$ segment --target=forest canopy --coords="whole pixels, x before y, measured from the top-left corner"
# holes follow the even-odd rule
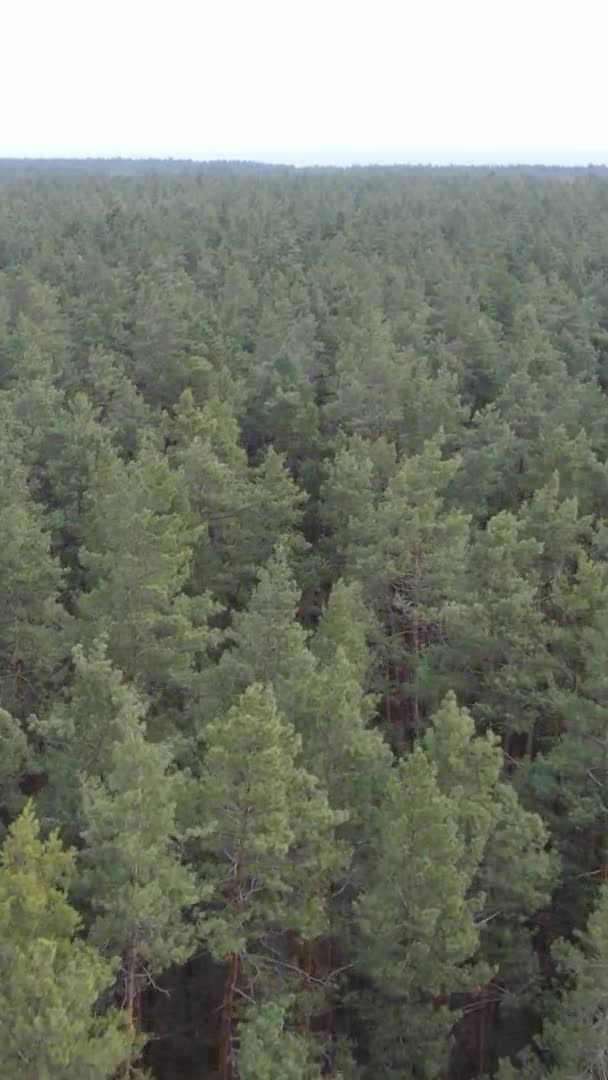
[[[5,1080],[101,1080],[118,1076],[184,1080],[449,1080],[604,1076],[608,1065],[608,188],[604,169],[297,169],[252,163],[0,162],[0,1059]]]

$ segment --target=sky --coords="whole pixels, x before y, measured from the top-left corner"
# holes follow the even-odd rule
[[[608,7],[603,0],[329,0],[0,0],[1,59],[0,64],[0,156],[245,158],[298,164],[406,161],[608,163],[605,57]]]

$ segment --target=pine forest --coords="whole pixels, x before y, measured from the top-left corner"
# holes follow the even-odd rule
[[[0,1067],[2,1080],[580,1080],[608,1076],[608,180],[604,169],[276,168],[237,163],[4,162],[0,164]]]

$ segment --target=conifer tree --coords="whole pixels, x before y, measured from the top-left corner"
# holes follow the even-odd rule
[[[3,846],[0,862],[0,1051],[4,1075],[14,1080],[109,1080],[133,1050],[133,1038],[116,1009],[97,1010],[98,1001],[114,980],[112,969],[91,946],[79,939],[79,918],[65,896],[73,866],[72,854],[63,849],[56,833],[42,842],[33,809],[29,804],[11,827]]]
[[[435,1077],[445,1065],[449,1049],[448,1036],[455,1020],[447,1004],[451,993],[475,989],[483,982],[483,971],[469,964],[478,947],[479,936],[474,917],[482,905],[482,897],[468,894],[472,876],[466,865],[464,837],[459,833],[452,801],[440,791],[435,770],[420,746],[403,760],[387,791],[378,820],[376,864],[356,906],[358,930],[358,966],[372,979],[368,1021],[374,1031],[370,1075]]]
[[[316,381],[319,371],[319,343],[316,337],[316,320],[310,311],[306,285],[287,281],[286,274],[274,273],[267,284],[272,298],[263,303],[255,330],[255,361],[244,366],[245,400],[241,415],[244,446],[256,460],[268,446],[273,446],[281,454],[285,454],[290,465],[300,474],[309,470],[320,452],[319,411],[316,399]]]
[[[171,458],[180,466],[191,510],[200,527],[195,540],[191,578],[196,591],[210,589],[223,601],[231,600],[238,591],[243,576],[240,554],[242,530],[249,525],[248,514],[249,479],[246,456],[238,442],[239,431],[231,402],[213,397],[198,409],[190,390],[185,390],[167,424],[167,434],[171,447]]]
[[[540,1041],[552,1058],[549,1073],[552,1080],[568,1080],[571,1076],[597,1078],[607,1075],[608,1065],[608,886],[602,884],[585,932],[580,935],[577,943],[562,941],[553,948],[565,986],[554,1016],[544,1027]]]
[[[90,640],[101,633],[107,634],[109,656],[126,674],[147,689],[187,686],[197,659],[203,655],[208,641],[206,621],[212,607],[206,596],[191,597],[182,592],[189,574],[196,529],[191,522],[180,477],[170,470],[166,461],[151,445],[145,445],[136,459],[126,466],[117,463],[106,479],[106,487],[99,492],[90,517],[81,558],[88,575],[88,591],[81,595],[80,608],[83,635]]]
[[[78,549],[82,544],[87,520],[97,496],[107,479],[118,468],[117,453],[112,443],[111,432],[101,423],[101,413],[83,393],[75,393],[65,408],[57,412],[52,426],[46,435],[46,460],[44,464],[43,490],[46,502],[50,508],[56,545],[63,561],[72,573],[74,588],[82,589],[82,572],[78,562]]]
[[[500,1080],[516,1080],[517,1076],[530,1080],[569,1080],[574,1077],[596,1080],[605,1076],[608,1069],[608,941],[606,931],[608,908],[608,887],[602,882],[585,930],[577,934],[575,940],[558,940],[553,947],[553,958],[557,969],[553,997],[547,996],[545,1000],[545,1020],[541,1032],[528,1047],[511,1061],[503,1060],[498,1073]]]
[[[440,444],[439,440],[426,445],[422,453],[402,462],[380,501],[376,516],[377,540],[353,550],[351,572],[363,582],[365,593],[374,606],[382,631],[378,650],[385,672],[379,684],[384,693],[386,718],[397,744],[405,747],[411,731],[420,731],[426,710],[433,705],[434,668],[445,651],[451,608],[461,600],[469,539],[469,522],[466,515],[445,505],[444,492],[457,467],[457,460],[442,460]]]
[[[352,576],[352,568],[358,551],[379,543],[380,537],[376,519],[378,495],[378,487],[370,445],[357,436],[338,448],[333,460],[327,464],[327,477],[321,489],[320,517],[329,534],[325,542],[328,558],[336,572],[336,576]]]
[[[38,798],[39,810],[55,824],[60,823],[63,829],[77,834],[82,822],[81,776],[107,778],[113,767],[115,749],[126,733],[137,729],[144,719],[146,709],[143,701],[117,668],[113,667],[107,655],[106,641],[102,638],[95,641],[87,653],[80,645],[73,650],[74,679],[64,700],[57,700],[47,717],[38,721],[35,729],[42,742],[41,752],[36,764],[47,780]]]
[[[372,828],[372,819],[387,778],[392,756],[379,731],[372,728],[375,700],[366,690],[370,654],[366,638],[370,620],[363,606],[360,589],[354,584],[348,585],[340,580],[332,591],[310,646],[316,660],[315,670],[308,677],[308,695],[307,716],[302,720],[303,754],[308,768],[319,778],[327,792],[332,806],[348,810],[349,818],[347,829],[353,840],[361,840]]]
[[[539,816],[526,810],[519,801],[514,788],[503,780],[503,759],[497,735],[487,732],[485,736],[476,736],[473,719],[466,710],[458,708],[454,695],[450,693],[436,713],[424,739],[424,747],[437,772],[438,787],[451,800],[455,820],[464,844],[462,865],[470,881],[483,895],[483,904],[478,913],[480,929],[480,953],[492,975],[490,983],[481,989],[474,1012],[477,1059],[481,1072],[485,1071],[490,1047],[485,1031],[490,1000],[497,1016],[501,1007],[532,999],[539,983],[538,963],[528,927],[530,918],[548,902],[557,867],[547,848],[548,836]],[[512,875],[510,868],[516,861],[519,874]]]
[[[327,602],[322,610],[312,644],[313,651],[322,663],[331,664],[341,646],[349,661],[363,680],[366,675],[371,661],[370,654],[369,639],[372,623],[371,615],[364,605],[361,587],[355,582],[347,583],[341,578],[332,587]]]
[[[476,535],[469,554],[468,593],[451,612],[451,643],[454,655],[448,661],[451,681],[465,698],[475,703],[477,715],[492,723],[499,717],[505,732],[505,747],[510,753],[510,739],[514,732],[527,732],[531,748],[536,719],[546,702],[547,685],[551,675],[551,661],[546,650],[547,628],[538,600],[539,579],[537,568],[543,547],[536,540],[524,536],[522,527],[515,516],[505,510],[490,519],[485,529]]]
[[[61,570],[51,551],[49,535],[42,511],[29,494],[25,470],[5,445],[0,453],[0,476],[2,493],[0,497],[0,588],[3,598],[0,616],[0,698],[4,706],[16,716],[24,716],[41,705],[51,690],[59,667],[66,654],[68,617],[60,602],[62,578]]]
[[[131,362],[130,373],[134,383],[146,401],[153,405],[168,407],[173,406],[185,388],[194,384],[203,366],[202,338],[196,292],[192,281],[183,269],[172,266],[168,260],[158,258],[140,280],[135,302],[133,328],[130,344]]]
[[[223,718],[206,727],[206,750],[196,812],[201,845],[203,895],[211,902],[201,928],[212,955],[224,963],[225,979],[219,1038],[219,1075],[224,1080],[232,1076],[232,1031],[243,965],[258,949],[258,963],[274,966],[274,950],[266,948],[278,931],[291,931],[304,940],[314,938],[325,926],[325,895],[332,873],[337,873],[344,853],[332,834],[345,816],[331,810],[324,792],[298,763],[300,741],[289,721],[279,716],[272,691],[253,684]]]
[[[553,932],[563,934],[583,926],[589,914],[595,891],[595,881],[604,875],[608,860],[606,841],[607,803],[604,780],[608,768],[606,724],[608,702],[607,653],[608,598],[605,563],[592,560],[579,548],[575,571],[557,574],[549,605],[554,621],[551,626],[551,649],[556,665],[551,697],[553,715],[559,719],[550,739],[545,736],[543,743],[544,752],[528,762],[521,778],[523,793],[532,800],[550,829],[553,844],[562,859],[562,879],[554,898]]]
[[[283,456],[270,447],[259,466],[254,470],[248,501],[247,529],[242,533],[242,560],[252,568],[270,559],[277,538],[281,537],[287,553],[292,558],[301,556],[306,546],[300,532],[303,510],[308,497],[298,486],[291,475]]]
[[[0,709],[0,838],[4,833],[5,824],[13,819],[16,812],[21,809],[24,800],[21,791],[21,786],[28,769],[33,768],[33,755],[25,732],[19,723],[5,710]]]
[[[81,880],[94,916],[89,939],[120,961],[120,988],[122,1002],[132,1031],[141,1031],[140,1001],[142,989],[169,965],[187,959],[193,944],[193,929],[185,917],[196,896],[192,876],[182,861],[177,839],[176,811],[178,778],[170,771],[170,753],[164,745],[147,741],[141,721],[135,717],[111,750],[109,770],[103,779],[85,775],[82,784],[84,850],[81,856]]]
[[[98,347],[91,349],[82,378],[84,390],[94,409],[98,410],[101,421],[111,433],[114,444],[120,453],[126,457],[134,456],[144,436],[153,427],[153,414],[134,384],[125,373],[121,360],[116,354]]]
[[[207,703],[202,706],[211,709],[211,716],[234,702],[239,695],[254,682],[272,686],[280,708],[294,718],[306,711],[305,701],[298,701],[298,693],[305,694],[315,664],[307,645],[307,634],[297,620],[297,611],[300,595],[291,570],[285,546],[280,542],[266,565],[259,570],[257,583],[246,610],[234,613],[232,626],[225,635],[226,641],[232,645],[223,653],[216,671],[210,678],[211,692],[206,688]]]
[[[239,1048],[236,1058],[238,1080],[320,1080],[321,1075],[313,1046],[302,1037],[286,1029],[286,1005],[279,1001],[273,1001],[252,1009],[241,1022],[239,1029]]]

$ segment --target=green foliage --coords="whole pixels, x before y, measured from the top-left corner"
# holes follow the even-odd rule
[[[326,796],[313,777],[297,763],[302,744],[289,721],[279,714],[272,691],[253,684],[223,718],[207,726],[204,768],[196,803],[204,862],[202,873],[205,893],[216,898],[201,927],[212,953],[219,958],[244,951],[248,943],[265,937],[281,924],[306,937],[315,937],[325,926],[325,889],[343,859],[343,851],[332,835],[345,816],[329,807]]]
[[[136,386],[146,401],[155,404],[170,406],[176,401],[182,391],[196,379],[203,356],[203,344],[197,308],[197,294],[192,282],[183,269],[171,266],[165,259],[156,259],[150,270],[141,277],[134,304],[133,329],[130,344],[132,359],[130,374]]]
[[[357,906],[360,967],[372,977],[375,988],[372,994],[374,1021],[373,1068],[384,1075],[436,1075],[447,1058],[447,1037],[454,1021],[446,1005],[429,1008],[432,1001],[458,990],[473,989],[483,981],[480,974],[466,965],[479,946],[475,917],[482,904],[481,897],[467,896],[470,876],[464,868],[464,842],[454,819],[454,805],[439,789],[435,769],[420,747],[403,761],[389,788],[380,814],[377,859],[373,875]],[[378,995],[387,1000],[381,1007]]]
[[[140,721],[130,723],[111,749],[109,767],[103,779],[85,776],[82,785],[83,821],[82,835],[86,846],[81,856],[82,883],[94,916],[90,935],[92,942],[123,961],[122,976],[126,994],[133,993],[129,980],[140,990],[153,977],[171,964],[187,958],[192,948],[193,930],[186,918],[187,909],[194,903],[196,894],[191,873],[183,864],[177,842],[176,811],[178,778],[170,772],[170,754],[164,746],[147,741]]]
[[[305,1039],[285,1029],[285,1007],[279,1000],[251,1010],[239,1027],[240,1048],[237,1057],[237,1074],[240,1080],[319,1080],[321,1075],[314,1053],[314,1049]]]
[[[14,455],[5,448],[0,453],[0,482],[2,493],[0,500],[0,587],[3,599],[0,615],[0,698],[7,709],[16,715],[22,716],[41,705],[56,686],[58,670],[66,652],[68,618],[60,603],[61,569],[50,548],[50,539],[41,509],[30,496],[26,482],[26,472]]]
[[[102,633],[107,636],[109,656],[128,676],[139,681],[146,689],[187,686],[197,658],[204,652],[208,641],[206,621],[212,609],[207,596],[189,597],[182,591],[189,574],[196,531],[189,516],[181,478],[170,470],[165,459],[150,445],[144,446],[137,458],[126,466],[117,462],[101,481],[80,557],[87,571],[88,589],[79,598],[83,637],[92,639]]]
[[[301,705],[293,691],[296,686],[300,692],[305,692],[313,669],[313,659],[307,647],[307,634],[297,620],[297,612],[300,594],[291,570],[285,546],[281,542],[266,565],[259,570],[257,583],[246,610],[234,614],[232,627],[227,631],[224,639],[233,646],[223,653],[211,682],[217,685],[217,703],[213,700],[214,712],[231,703],[253,682],[272,686],[279,705],[285,712],[296,716],[300,714]]]
[[[32,755],[25,732],[16,720],[4,710],[0,710],[0,821],[10,820],[21,807],[23,800],[20,790],[20,782],[27,770],[32,764]]]
[[[550,1075],[558,1080],[575,1074],[581,1077],[596,1077],[605,1073],[608,1065],[608,1018],[607,999],[608,989],[607,974],[608,938],[607,934],[608,890],[602,886],[595,908],[590,918],[586,932],[578,946],[563,942],[554,949],[561,968],[571,985],[560,1002],[556,1017],[544,1030],[543,1037],[549,1047],[554,1064]]]
[[[454,994],[481,989],[490,976],[497,980],[505,997],[520,990],[521,969],[509,967],[526,917],[545,904],[552,881],[552,863],[546,852],[547,836],[538,817],[521,808],[513,790],[501,782],[502,758],[495,735],[476,736],[471,716],[449,695],[435,716],[422,742],[404,759],[388,787],[378,819],[377,860],[370,872],[370,880],[356,906],[360,937],[359,962],[375,982],[367,1007],[374,1025],[373,1067],[393,1075],[436,1075],[449,1053],[449,1036],[456,1019],[449,1007]],[[522,875],[513,881],[509,862],[503,861],[511,850]],[[508,938],[512,951],[504,949]]]
[[[606,179],[600,170],[317,170],[122,161],[77,164],[3,162],[0,168],[0,830],[42,854],[33,875],[46,896],[42,864],[60,845],[26,837],[20,811],[32,795],[41,820],[78,851],[70,930],[29,928],[1,991],[25,1059],[5,1040],[0,1057],[7,1077],[133,1075],[174,1076],[399,1078],[600,1073],[602,1026],[589,986],[602,961],[598,885],[606,877],[608,655],[608,316]],[[587,923],[589,932],[557,973],[555,939],[574,941]],[[16,949],[16,903],[5,910],[7,948]],[[142,1059],[126,1028],[151,1034]],[[56,911],[68,910],[64,882],[52,886]],[[92,943],[117,960],[117,970],[105,968]],[[103,1010],[114,994],[127,1016]]]
[[[68,828],[78,824],[81,814],[81,775],[103,777],[111,770],[115,748],[126,732],[136,729],[143,719],[145,712],[144,704],[133,688],[126,683],[121,673],[113,667],[107,656],[106,642],[101,638],[95,642],[88,653],[78,646],[73,653],[74,680],[66,701],[58,700],[48,717],[38,722],[36,729],[43,740],[43,751],[40,756],[39,767],[45,770],[47,782],[39,798],[39,804],[46,816]]]
[[[114,978],[112,970],[93,948],[79,939],[79,918],[65,896],[72,867],[72,854],[64,850],[55,834],[43,842],[30,804],[12,826],[3,846],[0,864],[0,1012],[0,1049],[4,1074],[12,1080],[108,1080],[131,1052],[133,1041],[118,1013],[113,1009],[97,1012],[97,1002]]]

